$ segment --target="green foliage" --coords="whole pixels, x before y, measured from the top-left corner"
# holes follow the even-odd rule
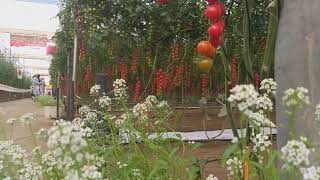
[[[31,78],[25,75],[22,76],[22,79],[18,79],[16,73],[16,69],[15,64],[13,60],[12,61],[7,59],[3,56],[0,53],[0,84],[2,84],[18,88],[25,89],[29,89],[31,84]]]
[[[41,95],[36,97],[36,102],[41,106],[55,106],[57,105],[57,101],[51,96],[45,95]],[[61,103],[60,106],[62,105]]]

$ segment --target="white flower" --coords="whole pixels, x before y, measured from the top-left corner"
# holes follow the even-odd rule
[[[228,101],[232,103],[236,103],[238,105],[238,109],[242,112],[243,112],[247,114],[248,113],[252,111],[249,109],[255,107],[258,100],[259,93],[256,91],[254,86],[250,84],[251,85],[237,85],[232,89],[230,91],[231,93],[228,99]]]
[[[240,173],[241,174],[242,174],[243,164],[238,158],[239,157],[235,157],[231,158],[226,161],[227,169],[229,173],[228,172],[228,176],[232,176]]]
[[[208,180],[218,180],[218,178],[211,174],[205,179]]]
[[[252,137],[251,136],[251,140],[253,143],[253,151],[256,152],[262,152],[266,150],[268,150],[266,149],[272,145],[270,141],[268,136],[261,133],[257,133],[259,134],[254,135],[254,133]]]
[[[85,115],[85,119],[83,120],[88,121],[96,121],[98,118],[97,114],[94,112],[90,112]]]
[[[320,167],[318,166],[310,166],[312,167],[305,168],[301,168],[300,170],[303,176],[303,179],[306,180],[319,180],[320,178]]]
[[[97,101],[99,102],[99,106],[102,108],[109,108],[109,107],[111,104],[111,99],[107,96],[103,96]]]
[[[41,128],[36,134],[38,138],[43,140],[47,140],[48,136],[48,130],[43,128]]]
[[[121,169],[127,167],[128,165],[124,163],[118,162],[117,161],[118,168]]]
[[[99,169],[95,166],[93,165],[89,166],[87,165],[83,167],[82,170],[82,177],[88,179],[102,179],[102,173],[97,170]]]
[[[282,99],[285,106],[288,107],[300,107],[304,105],[309,105],[310,103],[309,97],[307,96],[308,92],[309,91],[305,88],[301,87],[297,87],[296,89],[289,89],[284,92],[285,94]]]
[[[250,125],[252,127],[268,127],[273,126],[273,124],[263,113],[259,112],[251,112],[251,114],[250,112],[248,116],[249,118],[250,120],[251,118]]]
[[[286,145],[281,148],[281,158],[285,161],[285,165],[295,165],[293,166],[308,165],[309,163],[309,157],[310,151],[307,147],[302,141],[292,140],[290,141],[288,141]]]
[[[195,141],[188,141],[188,144],[195,144]]]
[[[268,111],[272,111],[273,109],[273,103],[271,99],[265,94],[261,96],[259,96],[257,103],[257,107],[258,109],[262,109]]]
[[[24,167],[22,169],[18,170],[19,175],[20,173],[20,178],[18,179],[27,179],[34,180],[43,179],[41,178],[42,176],[42,167],[37,164],[33,163],[32,163],[26,162],[28,163],[24,163]]]
[[[276,93],[277,87],[277,83],[271,78],[267,79],[265,79],[261,81],[260,86],[260,90],[265,93],[269,95],[272,94],[274,96]]]
[[[155,106],[156,106],[157,103],[158,105],[158,101],[156,97],[157,96],[151,95],[149,95],[146,99],[144,103],[149,108],[147,109],[151,109]]]
[[[15,118],[11,118],[7,120],[6,123],[9,124],[13,125],[14,123],[17,119]]]
[[[22,116],[21,115],[20,121],[22,124],[23,125],[29,126],[30,125],[33,120],[34,122],[34,117],[32,113],[28,113],[26,114]]]
[[[94,95],[98,94],[101,89],[101,86],[99,85],[95,85],[91,87],[90,90],[90,95]]]
[[[114,94],[116,98],[120,98],[125,97],[127,96],[126,89],[127,89],[125,80],[121,79],[116,79],[113,84],[114,90]]]
[[[169,109],[169,105],[168,105],[167,101],[162,101],[157,104],[157,108],[165,109]]]
[[[79,111],[80,115],[84,116],[90,112],[92,110],[87,106],[81,106],[83,107],[79,108]]]
[[[139,169],[132,169],[132,175],[136,177],[141,177],[141,174]]]
[[[143,121],[147,120],[148,117],[147,114],[149,111],[148,107],[143,103],[140,103],[136,104],[133,108],[132,113],[135,118],[138,118]]]

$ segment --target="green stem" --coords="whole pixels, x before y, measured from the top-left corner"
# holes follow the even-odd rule
[[[37,144],[36,139],[32,128],[31,125],[32,124],[29,124],[29,128],[31,133],[34,145],[36,148]]]
[[[227,115],[232,131],[234,136],[238,138],[239,140],[239,135],[237,129],[235,121],[233,116],[232,109],[231,105],[229,101],[226,101]],[[226,63],[227,63],[225,51],[222,51],[222,61],[224,69],[225,75],[225,96],[228,97],[229,97],[230,93],[230,87],[228,83],[228,78],[227,74],[228,71]]]
[[[244,58],[245,66],[247,71],[250,76],[251,80],[253,80],[253,74],[252,63],[250,55],[250,25],[249,8],[249,4],[248,0],[246,0],[243,2],[244,6],[244,12],[243,29],[243,46]]]
[[[272,3],[275,5],[270,7],[270,13],[269,22],[268,33],[266,49],[266,53],[265,51],[262,67],[260,73],[261,80],[269,77],[271,68],[272,62],[274,62],[274,58],[275,44],[277,35],[278,23],[279,9],[279,5],[278,0],[274,0],[270,3]]]

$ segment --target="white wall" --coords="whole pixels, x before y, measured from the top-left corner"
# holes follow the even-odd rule
[[[0,0],[0,28],[9,28],[29,30],[55,32],[58,27],[59,23],[57,18],[55,18],[59,10],[58,5],[46,4],[41,4],[37,3],[27,2],[12,0]]]

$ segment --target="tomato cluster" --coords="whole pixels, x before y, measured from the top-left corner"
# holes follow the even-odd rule
[[[190,87],[192,82],[191,83],[192,73],[192,65],[189,65],[186,70],[186,86]]]
[[[84,60],[86,58],[86,54],[85,43],[84,44],[83,40],[81,40],[79,46],[79,58],[80,60]]]
[[[135,92],[134,99],[135,103],[136,102],[139,100],[141,92],[141,82],[138,76],[136,78]]]
[[[171,1],[169,0],[156,0],[156,3],[161,5],[166,4],[167,4]]]
[[[207,93],[207,89],[209,82],[207,74],[204,74],[202,78],[202,97],[205,97]]]
[[[136,74],[138,70],[139,60],[139,56],[137,52],[136,51],[133,55],[131,65],[131,70],[133,74]]]
[[[210,38],[210,43],[215,47],[217,47],[221,45],[222,43],[222,36],[224,29],[224,23],[222,19],[223,14],[224,16],[225,11],[224,4],[223,4],[216,0],[206,0],[210,3],[205,11],[205,15],[210,19],[211,24],[209,28],[208,27],[208,31]]]
[[[124,62],[120,62],[120,69],[121,79],[125,80],[126,82],[127,80],[127,66]]]
[[[83,86],[83,91],[84,93],[88,93],[89,92],[89,88],[91,79],[91,69],[90,65],[87,65],[86,68],[84,81]]]
[[[255,73],[255,87],[257,91],[259,91],[260,85],[260,77],[258,73]]]
[[[151,50],[149,48],[146,52],[146,59],[147,67],[151,68],[152,66]]]
[[[156,92],[157,96],[160,96],[162,94],[164,87],[165,81],[164,83],[165,77],[165,75],[162,69],[160,68],[156,73]]]
[[[235,87],[237,83],[238,79],[238,59],[235,57],[232,58],[231,67],[231,88]]]

